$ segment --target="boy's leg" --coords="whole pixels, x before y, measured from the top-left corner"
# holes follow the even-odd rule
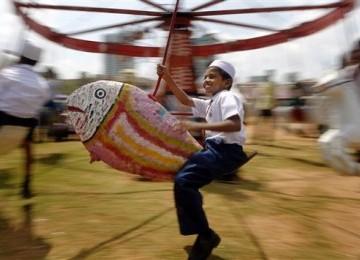
[[[200,194],[199,189],[213,180],[213,174],[207,170],[208,166],[207,161],[211,155],[208,150],[202,150],[191,157],[191,158],[177,175],[175,180],[174,191],[177,214],[181,235],[187,235],[198,234],[194,244],[189,255],[189,260],[195,260],[206,259],[211,253],[213,249],[219,244],[221,239],[215,232],[210,229],[205,213],[202,206],[203,202],[201,192]]]
[[[198,234],[207,231],[209,228],[208,222],[202,206],[203,202],[203,199],[199,189],[213,180],[213,176],[208,170],[208,166],[207,162],[209,158],[206,156],[209,155],[208,150],[203,150],[193,155],[177,175],[174,182],[174,196],[181,235],[187,235]]]
[[[237,168],[247,159],[246,155],[243,151],[241,146],[225,144],[218,140],[207,140],[205,144],[206,148],[194,154],[181,169],[175,178],[174,189],[174,194],[178,220],[181,234],[186,235],[198,234],[189,256],[188,260],[193,260],[206,259],[211,253],[213,249],[219,245],[221,238],[210,228],[204,211],[202,205],[202,196],[199,189],[212,181],[221,174],[232,171]]]
[[[202,196],[198,189],[208,184],[216,178],[225,173],[228,173],[236,169],[247,159],[246,155],[243,151],[241,146],[225,144],[216,140],[208,140],[206,143],[206,148],[194,154],[181,169],[175,178],[174,187],[174,195],[180,229],[180,233],[184,235],[198,234],[209,231],[209,225],[204,211],[202,207]]]

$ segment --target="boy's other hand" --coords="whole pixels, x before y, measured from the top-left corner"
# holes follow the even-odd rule
[[[167,70],[165,66],[160,64],[158,64],[157,67],[157,74],[160,76],[164,76],[162,75],[166,74]]]
[[[201,125],[199,123],[191,121],[183,120],[182,120],[178,122],[177,126],[180,128],[187,130],[201,130]]]

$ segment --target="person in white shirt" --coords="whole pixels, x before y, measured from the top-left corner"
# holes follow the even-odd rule
[[[189,255],[189,259],[206,259],[220,242],[220,237],[209,226],[202,204],[202,196],[199,189],[225,174],[233,172],[241,166],[248,159],[242,148],[246,140],[246,133],[243,121],[244,117],[244,110],[242,102],[237,95],[230,91],[236,70],[230,63],[220,60],[215,60],[209,66],[205,72],[203,86],[206,93],[212,95],[211,99],[191,98],[176,84],[166,67],[158,64],[157,72],[166,82],[168,86],[175,96],[183,105],[190,106],[195,116],[205,118],[206,122],[181,121],[180,126],[189,130],[200,131],[205,130],[206,136],[204,149],[193,154],[183,166],[177,174],[174,181],[174,196],[181,235],[198,235]]]
[[[360,40],[357,40],[354,45],[350,53],[350,58],[349,65],[351,65],[355,67],[354,72],[353,79],[354,77],[354,83],[356,90],[356,92],[360,101]]]
[[[50,97],[50,91],[49,86],[44,78],[37,73],[33,68],[39,60],[41,55],[42,49],[34,43],[29,41],[25,41],[18,64],[5,68],[0,71],[0,127],[5,125],[24,126],[29,128],[29,132],[23,144],[26,153],[25,168],[25,179],[23,185],[22,193],[23,197],[28,198],[32,196],[30,188],[31,168],[32,155],[31,144],[33,132],[38,122],[37,119],[39,112],[42,107]]]

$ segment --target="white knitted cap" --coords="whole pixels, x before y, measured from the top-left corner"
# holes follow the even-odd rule
[[[208,66],[215,66],[219,68],[220,68],[226,72],[230,75],[233,80],[235,75],[235,70],[234,66],[227,62],[220,60],[215,60]]]
[[[32,60],[39,61],[41,54],[42,50],[39,45],[38,45],[34,43],[29,41],[25,41],[22,49],[21,56],[25,57]]]

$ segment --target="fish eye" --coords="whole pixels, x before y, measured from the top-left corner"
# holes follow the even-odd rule
[[[103,89],[101,88],[96,90],[94,96],[95,94],[95,97],[99,99],[103,99],[106,95],[106,91]]]

